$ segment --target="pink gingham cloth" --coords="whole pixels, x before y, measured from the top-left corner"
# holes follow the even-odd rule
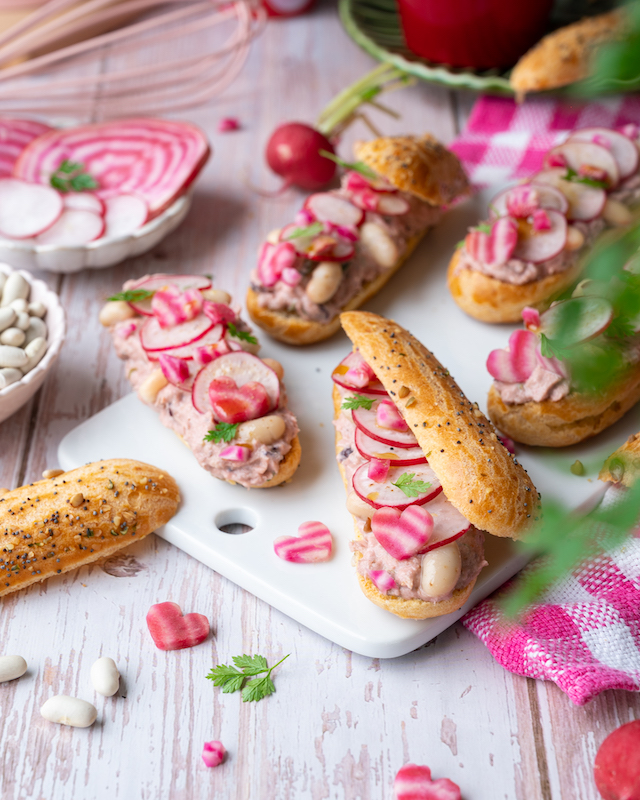
[[[519,620],[505,618],[498,599],[507,586],[463,616],[462,623],[483,641],[497,661],[509,671],[529,677],[554,681],[576,704],[581,706],[606,689],[640,690],[640,537],[636,536],[617,549],[583,564],[545,595]],[[640,124],[640,96],[613,97],[587,104],[547,99],[529,101],[519,106],[509,98],[483,97],[475,105],[466,129],[451,146],[461,160],[473,184],[478,188],[526,177],[542,167],[543,156],[548,149],[563,140],[571,129],[590,126],[620,127],[630,123]]]

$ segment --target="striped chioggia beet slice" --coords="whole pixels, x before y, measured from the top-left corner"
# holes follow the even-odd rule
[[[385,570],[370,570],[368,576],[372,581],[376,587],[381,593],[385,594],[398,585],[391,574]]]
[[[201,291],[210,288],[212,284],[210,279],[206,276],[194,275],[174,275],[161,273],[144,277],[129,287],[130,290],[139,289],[143,289],[149,292],[154,292],[165,289],[171,285],[175,286],[181,291],[185,291],[189,289],[197,289]],[[153,312],[151,306],[152,296],[139,301],[130,302],[131,307],[140,315],[153,316]]]
[[[621,181],[635,173],[638,167],[639,153],[637,146],[625,135],[617,131],[606,128],[591,127],[577,130],[570,135],[568,141],[575,141],[592,142],[608,149],[618,165]]]
[[[408,763],[399,770],[394,781],[394,800],[461,800],[461,793],[459,787],[449,779],[443,778],[432,781],[430,767]]]
[[[604,207],[607,197],[606,191],[601,188],[595,187],[582,183],[565,180],[566,168],[552,168],[538,172],[531,177],[531,184],[551,185],[563,193],[569,204],[566,214],[567,221],[591,221],[600,215]]]
[[[356,350],[348,354],[332,372],[332,380],[341,387],[350,390],[356,390],[361,394],[388,395],[383,385],[377,379],[373,371]]]
[[[179,387],[184,387],[185,382],[190,378],[190,368],[187,360],[163,353],[159,357],[159,364],[164,376],[170,383]]]
[[[386,482],[380,483],[373,480],[368,475],[369,462],[365,462],[354,473],[352,479],[353,489],[360,498],[374,508],[392,507],[401,511],[412,505],[422,505],[434,499],[443,490],[440,481],[429,465],[418,465],[410,468],[396,467],[390,467]],[[408,494],[403,490],[403,486],[408,490],[407,482],[413,482],[413,485],[427,486],[421,490],[417,488]]]
[[[105,228],[104,219],[93,211],[83,210],[77,210],[65,208],[61,215],[51,227],[37,237],[37,243],[44,245],[77,246],[83,245],[98,239],[103,235]]]
[[[356,448],[362,457],[368,460],[375,459],[387,460],[391,461],[393,466],[408,466],[420,464],[426,464],[427,460],[422,449],[417,445],[411,448],[398,448],[393,445],[386,445],[370,437],[359,429],[355,429],[355,444]]]
[[[392,401],[384,399],[377,404],[376,415],[376,424],[381,428],[395,432],[405,432],[409,430],[409,426],[401,415],[398,409]]]
[[[62,197],[56,190],[49,186],[43,186],[12,178],[0,178],[0,234],[13,239],[24,239],[33,237],[43,233],[54,225],[61,215],[64,208]]]
[[[202,759],[207,767],[212,768],[220,765],[223,761],[226,754],[226,750],[222,743],[216,740],[217,741],[206,742],[204,743],[202,755]]]
[[[139,118],[110,121],[48,132],[31,141],[21,153],[14,167],[14,175],[34,183],[49,184],[51,176],[65,160],[82,164],[84,172],[92,176],[98,184],[95,194],[104,199],[117,195],[134,194],[144,198],[149,208],[149,219],[157,216],[185,192],[205,164],[210,152],[206,137],[202,131],[192,124],[162,119]]]
[[[566,213],[569,206],[568,200],[560,190],[550,185],[521,184],[502,191],[492,199],[489,205],[490,216],[493,218],[508,215],[518,218],[526,218],[538,208],[551,209]]]
[[[538,363],[537,354],[539,346],[539,337],[531,331],[519,329],[513,332],[510,337],[508,349],[499,349],[491,352],[487,360],[487,369],[494,379],[507,383],[516,383],[525,382],[531,375]]]
[[[301,524],[298,529],[298,536],[285,536],[277,538],[274,542],[274,550],[277,556],[283,560],[298,563],[314,563],[327,561],[332,556],[332,536],[327,526],[318,521],[310,521]]]
[[[390,468],[390,460],[387,460],[372,458],[369,462],[367,474],[370,479],[377,483],[385,482]]]
[[[409,429],[403,430],[394,430],[379,426],[377,418],[378,406],[382,403],[387,403],[391,401],[375,400],[370,409],[364,407],[360,407],[352,410],[352,418],[357,428],[361,430],[371,438],[386,445],[392,445],[401,448],[412,448],[417,446],[417,441],[414,435]]]
[[[214,323],[205,315],[201,313],[195,318],[169,328],[162,328],[155,317],[151,317],[145,320],[140,332],[141,345],[145,351],[164,351],[191,344],[199,340],[214,327]]]
[[[421,506],[413,505],[401,511],[392,507],[383,507],[376,510],[371,519],[371,525],[374,536],[378,542],[390,555],[399,560],[405,560],[421,552],[428,542],[433,528],[433,519],[430,513]]]
[[[24,149],[32,140],[52,130],[50,126],[32,120],[16,119],[5,117],[0,117],[0,177],[7,177],[12,176],[15,163]]]
[[[152,606],[146,616],[147,625],[156,647],[162,650],[174,650],[192,647],[202,642],[208,637],[210,629],[209,622],[206,616],[198,613],[191,613],[183,615],[180,606],[172,602],[162,602]]]
[[[258,383],[263,386],[269,399],[269,411],[278,407],[280,394],[280,386],[278,377],[274,371],[258,357],[244,351],[240,351],[223,355],[203,367],[197,375],[192,390],[192,403],[197,411],[204,413],[211,409],[211,401],[209,393],[209,388],[213,380],[227,377],[233,379],[238,389],[249,383]]]
[[[220,451],[219,457],[224,460],[239,462],[245,462],[249,460],[252,450],[252,446],[238,445],[229,445]]]

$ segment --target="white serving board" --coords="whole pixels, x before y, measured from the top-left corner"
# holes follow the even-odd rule
[[[165,469],[177,479],[183,497],[180,511],[159,534],[200,561],[326,638],[367,657],[398,657],[430,641],[521,568],[527,560],[509,541],[486,536],[486,558],[490,565],[482,571],[466,607],[448,616],[422,621],[403,620],[371,604],[360,591],[353,569],[348,544],[353,535],[353,523],[345,507],[345,491],[335,462],[331,371],[351,348],[345,335],[336,335],[331,341],[300,349],[276,343],[262,335],[262,353],[283,362],[290,405],[298,417],[301,430],[302,463],[290,484],[272,489],[250,491],[211,478],[197,463],[188,448],[133,394],[119,400],[69,433],[59,446],[59,461],[66,470],[97,459],[127,457],[146,461]],[[396,319],[421,339],[450,370],[470,399],[484,407],[491,379],[484,366],[489,350],[506,345],[512,326],[488,326],[466,317],[451,300],[445,284],[446,267],[456,242],[464,236],[467,226],[476,223],[486,199],[481,197],[451,212],[437,229],[431,232],[387,288],[366,307],[370,310]],[[599,489],[595,479],[604,458],[640,427],[640,416],[637,407],[615,426],[589,442],[559,451],[518,446],[518,456],[544,497],[558,499],[575,508]],[[329,527],[334,537],[334,557],[324,564],[302,565],[280,561],[273,552],[272,541],[280,535],[295,535],[301,522],[318,519]],[[226,534],[217,527],[234,522],[249,524],[254,529],[244,534]],[[574,476],[569,468],[578,458],[586,468],[586,476]]]

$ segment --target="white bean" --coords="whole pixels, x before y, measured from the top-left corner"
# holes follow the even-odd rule
[[[29,304],[27,310],[31,316],[42,318],[45,316],[47,309],[43,303],[38,301]]]
[[[8,307],[6,308],[0,308],[0,331],[2,331],[11,326],[12,326],[17,316],[15,311],[12,308]]]
[[[421,570],[421,591],[429,597],[439,597],[452,592],[461,574],[461,557],[458,545],[454,542],[435,549],[423,555]]]
[[[21,298],[11,302],[9,307],[13,309],[17,313],[26,312],[28,308],[28,304],[26,299]]]
[[[30,322],[30,318],[27,312],[18,312],[16,321],[14,325],[25,332],[29,326]]]
[[[0,682],[2,682],[14,680],[22,676],[27,671],[27,663],[23,657],[16,655],[0,656]]]
[[[99,321],[103,326],[108,327],[137,315],[130,305],[125,301],[110,301],[105,304],[99,313]]]
[[[164,388],[168,382],[161,369],[156,369],[147,377],[139,387],[137,391],[139,398],[144,402],[151,405],[155,402],[157,396],[160,390]]]
[[[569,225],[567,229],[567,233],[566,248],[571,251],[579,250],[585,244],[585,238],[582,232],[577,227]]]
[[[7,274],[3,272],[0,269],[0,297],[2,293],[7,279]]]
[[[29,325],[25,332],[26,337],[25,340],[25,346],[35,339],[38,338],[47,338],[47,326],[38,316],[32,316],[30,319]]]
[[[120,675],[116,665],[112,658],[103,656],[94,662],[91,668],[90,673],[92,684],[96,692],[107,697],[113,696],[119,690]]]
[[[386,269],[390,268],[395,265],[398,259],[398,251],[396,246],[392,239],[382,227],[376,223],[366,222],[360,229],[360,240],[363,246],[380,266]]]
[[[282,381],[284,374],[284,369],[281,363],[274,359],[268,358],[262,358],[263,362],[273,370],[277,375],[279,380]]]
[[[30,290],[29,284],[18,272],[13,272],[8,277],[4,286],[0,306],[9,306],[15,299],[24,299],[28,298]]]
[[[0,390],[18,381],[23,377],[23,373],[21,369],[13,368],[4,368],[0,370]]]
[[[248,441],[252,440],[267,445],[271,444],[281,438],[285,431],[285,423],[283,418],[278,415],[268,415],[263,417],[245,422],[240,425],[237,432],[238,438],[242,441]]]
[[[25,374],[34,368],[42,358],[46,352],[48,345],[47,341],[42,337],[38,337],[27,344],[23,352],[26,354],[27,358],[26,364],[22,365],[22,372]]]
[[[606,200],[602,213],[604,220],[612,226],[616,227],[628,225],[632,221],[632,216],[631,212],[627,206],[620,202],[610,198]]]
[[[308,297],[312,302],[319,304],[325,303],[335,294],[342,280],[343,273],[340,264],[335,262],[321,262],[314,270],[308,283],[305,290]]]
[[[4,330],[0,335],[0,344],[20,347],[24,344],[26,336],[24,331],[17,327],[11,327]]]
[[[91,726],[95,721],[97,717],[97,709],[90,703],[81,699],[63,695],[60,695],[49,698],[40,709],[41,715],[49,721],[70,726],[83,728]]]
[[[224,291],[218,289],[210,288],[202,291],[201,293],[204,299],[213,302],[217,303],[221,303],[227,305],[231,302],[231,295]]]
[[[364,501],[354,492],[350,492],[347,498],[346,506],[348,511],[355,516],[364,519],[371,518],[375,512],[374,508]]]
[[[21,368],[26,365],[29,360],[29,357],[25,350],[17,347],[6,345],[0,345],[0,368],[7,367]]]

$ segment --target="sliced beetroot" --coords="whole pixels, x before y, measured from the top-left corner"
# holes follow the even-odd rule
[[[143,349],[150,352],[158,352],[186,346],[198,341],[215,326],[203,313],[195,318],[170,328],[162,328],[155,317],[148,318],[144,323],[140,332],[140,339]]]
[[[143,289],[149,292],[154,292],[165,289],[171,285],[175,286],[182,291],[190,289],[198,289],[202,291],[211,287],[211,280],[205,276],[191,275],[154,274],[143,278],[133,284],[129,289]],[[140,301],[130,302],[131,307],[140,315],[153,316],[151,305],[152,297]]]
[[[549,228],[544,227],[539,230],[535,230],[533,225],[520,226],[517,244],[513,252],[513,257],[534,263],[541,263],[549,260],[560,254],[566,246],[567,238],[567,219],[562,213],[549,209],[544,211]]]
[[[301,524],[298,529],[298,536],[285,536],[277,538],[274,542],[274,550],[277,556],[283,560],[295,563],[317,563],[329,560],[332,554],[332,536],[327,526],[318,521],[310,521]]]
[[[137,230],[145,224],[149,217],[149,210],[146,200],[141,196],[130,194],[122,194],[105,198],[105,238],[116,238],[128,235]]]
[[[237,316],[236,312],[228,305],[221,303],[216,303],[209,301],[205,301],[203,305],[203,311],[215,325],[222,324],[226,325],[235,321]]]
[[[164,289],[156,291],[151,301],[151,306],[154,316],[163,329],[171,328],[194,319],[203,312],[203,300],[202,295],[197,289],[188,289],[183,292],[175,286],[170,285]],[[209,317],[214,324],[217,322]]]
[[[147,613],[146,620],[148,628],[156,647],[165,651],[189,648],[201,643],[208,637],[210,629],[209,622],[206,616],[198,613],[182,614],[180,606],[172,602],[162,602],[152,606]]]
[[[229,377],[233,379],[237,387],[241,387],[248,383],[257,382],[263,386],[269,399],[269,410],[276,408],[279,402],[280,392],[279,376],[258,357],[243,351],[223,355],[203,367],[197,375],[192,389],[192,402],[197,411],[204,413],[210,409],[209,386],[213,380],[222,377]]]
[[[510,335],[508,350],[502,349],[492,351],[487,360],[487,368],[489,372],[496,380],[508,383],[514,383],[525,382],[531,375],[538,363],[537,356],[539,345],[539,340],[536,334],[528,330],[517,330]]]
[[[117,195],[136,195],[143,198],[148,205],[150,218],[156,217],[184,193],[203,167],[209,155],[208,141],[202,131],[193,125],[164,119],[140,118],[106,122],[48,132],[29,143],[18,158],[14,168],[15,176],[36,183],[48,185],[51,176],[65,160],[82,164],[84,170],[99,183],[95,193],[104,200]]]
[[[377,426],[386,430],[405,432],[409,430],[409,427],[397,408],[393,402],[389,399],[380,401],[377,405],[376,414],[376,422]]]
[[[525,218],[529,216],[538,208],[551,209],[566,213],[569,206],[567,199],[563,193],[554,186],[548,185],[524,184],[504,190],[494,197],[489,206],[492,217],[508,215],[519,218]],[[535,194],[525,195],[525,189]]]
[[[431,770],[426,766],[407,763],[397,773],[394,783],[394,800],[461,800],[461,793],[459,787],[449,779],[443,778],[433,781],[431,777]]]
[[[0,234],[9,238],[18,239],[24,239],[38,236],[53,226],[62,214],[64,207],[62,197],[56,190],[49,186],[41,186],[14,178],[0,178]]]
[[[104,217],[106,209],[104,202],[94,194],[90,192],[69,192],[63,195],[63,200],[65,209],[84,211],[90,211]]]
[[[37,243],[44,245],[77,246],[87,244],[101,237],[105,229],[105,223],[101,216],[92,211],[74,210],[65,208],[60,216],[53,225],[37,237]]]
[[[159,364],[165,378],[171,383],[179,387],[183,387],[190,377],[190,368],[187,360],[163,353],[159,357]]]
[[[419,465],[410,468],[392,467],[389,471],[387,479],[384,483],[379,483],[371,479],[368,475],[368,462],[360,466],[355,472],[352,479],[354,492],[365,502],[374,508],[391,507],[402,510],[412,505],[421,505],[430,501],[442,491],[441,483],[431,468],[427,465]],[[398,483],[405,485],[409,482],[421,482],[428,487],[423,490],[416,489],[408,494],[399,486],[394,485]]]
[[[612,732],[604,741],[597,752],[594,764],[594,778],[598,790],[604,800],[637,800],[640,796],[640,720],[635,720],[621,726]]]
[[[426,464],[427,460],[422,449],[418,446],[407,448],[397,448],[392,445],[386,445],[373,439],[356,427],[355,434],[355,444],[356,448],[362,457],[368,460],[375,459],[390,460],[393,466],[410,466],[418,464]]]
[[[325,192],[311,195],[305,202],[304,207],[313,215],[314,219],[323,222],[328,222],[334,225],[356,227],[364,220],[364,212],[347,199],[333,192]]]
[[[624,134],[608,128],[592,127],[574,131],[569,137],[568,141],[592,142],[608,149],[618,165],[620,181],[635,173],[638,167],[639,155],[637,146]]]
[[[593,142],[569,140],[563,144],[551,149],[545,158],[545,167],[564,166],[573,170],[577,173],[600,179],[600,173],[610,188],[616,186],[620,178],[618,166],[614,157],[607,148]],[[564,160],[564,164],[559,164],[559,158]]]
[[[559,190],[566,198],[569,204],[566,216],[569,221],[591,221],[601,214],[607,198],[606,190],[582,183],[570,181],[563,178],[566,173],[566,169],[559,168],[551,169],[552,168],[536,173],[531,179],[532,184],[549,185]]]
[[[481,263],[490,264],[503,264],[507,262],[513,253],[518,243],[518,224],[511,218],[506,216],[499,218],[493,223],[490,234],[479,230],[470,230],[465,239],[465,244],[467,251],[473,258]]]
[[[400,448],[412,448],[417,446],[417,441],[413,433],[409,430],[393,430],[381,427],[377,421],[377,415],[378,407],[383,400],[375,400],[370,409],[362,407],[352,410],[353,421],[357,427],[374,440]]]
[[[373,534],[378,542],[390,555],[399,560],[405,560],[419,553],[428,543],[434,525],[432,515],[420,505],[413,505],[401,510],[391,507],[383,507],[376,510],[371,519],[371,526]]]
[[[231,424],[241,423],[264,416],[271,410],[268,394],[264,386],[256,381],[250,381],[239,386],[233,378],[224,375],[214,378],[210,383],[208,389],[209,400],[214,420],[220,422]]]
[[[536,332],[540,326],[540,312],[536,309],[532,307],[525,307],[522,311],[522,318],[524,323],[527,328]]]
[[[391,574],[385,570],[370,570],[368,576],[381,593],[386,594],[392,589],[396,587],[397,583]]]
[[[359,393],[377,395],[388,395],[383,385],[377,379],[374,372],[357,351],[353,351],[342,360],[332,373],[332,379],[337,385],[349,390],[357,389]]]
[[[571,298],[555,303],[540,316],[541,330],[549,339],[557,339],[562,329],[569,334],[562,337],[563,346],[571,346],[591,340],[603,332],[609,325],[613,318],[614,311],[610,302],[602,297],[585,295],[580,297]]]
[[[387,478],[390,467],[390,460],[386,460],[376,458],[372,458],[369,462],[367,474],[370,479],[378,483],[384,482]]]
[[[26,146],[34,139],[52,130],[50,126],[32,120],[16,119],[1,116],[0,121],[0,177],[12,177],[15,163]]]
[[[239,445],[230,445],[220,450],[219,457],[223,460],[238,462],[242,463],[246,462],[250,459],[252,450],[251,446]]]

